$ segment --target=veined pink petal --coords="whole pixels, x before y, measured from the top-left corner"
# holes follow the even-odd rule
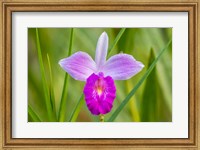
[[[91,76],[89,76],[86,82],[86,84],[84,88],[84,93],[87,106],[90,111],[93,115],[105,114],[111,111],[111,110],[113,106],[113,102],[116,96],[116,90],[115,86],[114,81],[110,76],[104,77],[102,73],[100,73],[97,75],[93,73]]]
[[[79,51],[67,58],[65,58],[59,61],[60,66],[75,79],[77,80],[86,81],[86,80],[92,73],[96,71],[96,65],[92,58],[86,53],[84,52]]]
[[[108,36],[106,32],[103,32],[99,38],[97,44],[96,48],[95,61],[97,65],[97,69],[101,67],[101,66],[105,64],[106,60],[107,53],[108,47]]]
[[[100,71],[104,73],[105,76],[110,76],[115,80],[126,80],[130,78],[136,74],[141,71],[144,66],[141,62],[137,61],[133,58],[133,56],[126,54],[118,54],[113,56],[112,56],[106,63],[102,68]]]

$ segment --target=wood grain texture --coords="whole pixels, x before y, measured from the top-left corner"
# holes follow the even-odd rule
[[[197,114],[195,119],[197,120],[197,130],[198,134],[197,135],[197,140],[198,138],[197,143],[198,147],[200,147],[200,118],[199,120],[200,116],[200,93],[199,95],[200,87],[200,14],[199,16],[200,12],[200,0],[198,3],[198,10],[197,14],[198,12],[197,19],[197,27],[198,31],[196,36],[197,40],[197,50],[198,48],[197,53],[197,74],[196,78],[197,82],[196,88],[197,96],[196,100],[197,102],[197,108],[196,112]]]
[[[81,4],[85,3],[83,4],[90,4],[88,3],[92,4],[97,3],[106,4],[110,4],[110,5],[114,3],[143,3],[143,2],[146,3],[161,3],[159,4],[164,3],[195,3],[199,1],[200,0],[166,0],[168,1],[164,0],[103,0],[99,1],[89,0],[41,0],[43,1],[39,0],[2,0],[2,2],[17,3],[32,3],[30,2],[39,3],[68,3]]]
[[[43,0],[42,2],[39,0],[4,0],[0,1],[1,11],[0,15],[1,19],[0,26],[0,33],[3,33],[0,38],[0,62],[1,60],[0,69],[0,84],[2,88],[0,92],[0,111],[1,109],[0,116],[1,120],[0,129],[0,141],[2,149],[46,149],[50,150],[57,149],[61,150],[66,149],[120,149],[124,148],[129,149],[141,149],[145,150],[170,149],[174,150],[185,149],[200,149],[200,132],[199,128],[200,122],[198,118],[200,117],[199,87],[200,83],[199,77],[200,69],[199,42],[200,44],[200,22],[199,24],[200,15],[199,0],[184,0],[180,1],[174,0],[140,0],[124,0],[126,1],[118,0],[99,1],[89,0]],[[11,69],[12,64],[11,59],[12,54],[11,47],[12,49],[11,40],[11,13],[15,11],[31,11],[35,12],[40,11],[83,11],[136,11],[140,12],[145,11],[154,11],[152,12],[165,11],[169,12],[176,11],[185,11],[189,12],[189,107],[189,139],[114,139],[12,139],[11,132],[12,129],[11,124],[11,105],[12,107],[11,98],[12,84],[11,80],[12,76]]]
[[[3,119],[4,121],[3,116],[3,106],[4,94],[5,96],[4,91],[4,87],[3,89],[4,85],[3,84],[4,74],[3,69],[4,71],[3,65],[4,67],[3,62],[4,64],[3,57],[4,59],[3,50],[3,46],[4,48],[3,41],[3,34],[0,34],[0,87],[3,87],[1,88],[0,89],[0,147],[4,146],[2,145],[3,143],[3,121],[4,123]],[[0,33],[3,33],[3,25],[2,20],[3,16],[2,11],[3,13],[2,7],[2,3],[0,3],[0,13],[1,11],[0,16],[1,20],[0,25]]]

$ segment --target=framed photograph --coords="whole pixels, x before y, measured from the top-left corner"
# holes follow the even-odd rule
[[[1,65],[1,96],[0,115],[2,120],[0,141],[2,149],[20,149],[33,148],[44,149],[48,148],[55,149],[91,149],[95,148],[110,149],[119,149],[123,148],[132,149],[199,149],[199,125],[198,121],[199,113],[199,55],[199,1],[144,1],[138,2],[133,0],[129,1],[104,1],[100,2],[90,1],[53,1],[48,0],[44,2],[34,1],[25,2],[21,0],[1,2],[2,19],[1,23],[2,39],[0,55]]]

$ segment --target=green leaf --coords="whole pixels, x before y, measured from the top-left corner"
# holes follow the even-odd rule
[[[49,84],[50,97],[52,108],[54,113],[54,117],[56,117],[56,113],[55,100],[54,94],[53,83],[52,71],[51,67],[52,69],[50,59],[48,53],[47,54],[47,58],[49,70],[50,78],[50,86]]]
[[[131,114],[132,121],[137,122],[141,121],[140,120],[140,117],[138,109],[136,103],[135,99],[137,99],[133,96],[132,96],[129,101],[128,105],[129,105],[130,114]],[[132,89],[131,90],[132,86],[132,85],[127,79],[125,82],[125,86],[128,94]]]
[[[69,122],[75,122],[80,112],[82,105],[83,107],[84,102],[84,98],[83,94],[82,94],[79,100],[78,101],[78,102],[73,112],[72,113],[71,118],[70,116]]]
[[[156,121],[157,116],[156,111],[157,102],[156,95],[156,86],[158,86],[156,74],[156,65],[153,70],[152,70],[150,75],[148,76],[146,80],[146,84],[144,90],[141,108],[141,121],[144,122],[144,121],[149,122],[153,121],[152,122]],[[155,58],[155,55],[153,49],[151,49],[150,54],[148,65],[149,68]]]
[[[120,105],[114,112],[111,117],[110,117],[108,121],[111,122],[115,120],[115,119],[124,107],[129,101],[130,99],[135,93],[140,86],[145,80],[149,75],[155,66],[158,61],[162,55],[166,50],[171,43],[172,41],[170,40],[168,44],[167,44],[165,48],[162,49],[157,57],[153,62],[146,72],[136,85],[127,96]]]
[[[67,91],[68,81],[69,75],[66,73],[65,75],[63,88],[62,93],[60,105],[59,111],[59,115],[58,117],[60,122],[64,122],[66,119],[66,114],[67,108],[66,110],[67,98]],[[68,55],[66,56],[70,56],[71,54],[72,49],[73,37],[73,33],[74,31],[72,27],[70,35],[70,42],[68,51]]]
[[[112,51],[120,39],[124,32],[125,32],[126,28],[122,28],[115,39],[113,43],[110,47],[108,51],[108,55],[111,54]]]
[[[48,85],[46,80],[44,66],[42,56],[40,44],[39,33],[38,29],[36,27],[36,43],[38,54],[39,63],[40,67],[40,70],[42,78],[42,84],[45,97],[45,102],[47,110],[48,117],[49,121],[55,121],[55,118],[52,112],[52,108],[51,104],[49,91],[48,89]]]
[[[142,99],[141,112],[141,121],[144,122],[150,122],[167,121],[171,121],[171,114],[170,110],[167,106],[166,103],[166,98],[164,95],[163,91],[161,90],[161,86],[159,81],[158,79],[158,75],[156,67],[155,66],[151,73],[148,77],[146,81],[146,82]],[[148,66],[150,67],[151,64],[155,58],[154,52],[152,48],[151,51]]]
[[[34,122],[41,122],[41,120],[38,116],[33,110],[29,104],[28,106],[28,114]]]

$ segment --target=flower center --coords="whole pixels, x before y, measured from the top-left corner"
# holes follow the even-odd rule
[[[101,95],[103,91],[99,86],[96,90],[99,96],[100,95]]]
[[[99,78],[95,83],[95,90],[99,96],[104,92],[105,88],[105,83],[103,79],[103,77],[99,77]]]

